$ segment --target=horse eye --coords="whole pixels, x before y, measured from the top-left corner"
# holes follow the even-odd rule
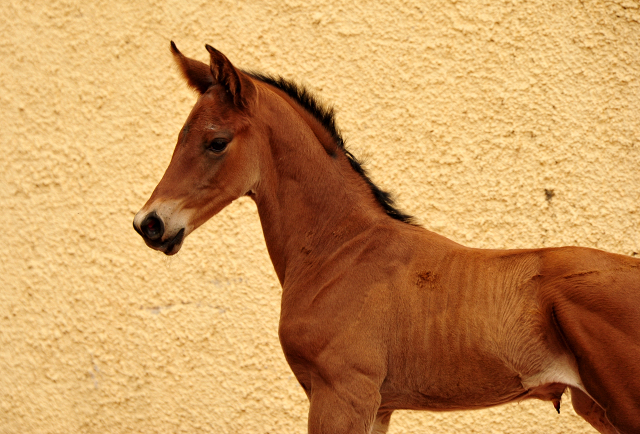
[[[207,146],[207,150],[217,153],[224,151],[228,143],[228,140],[223,138],[216,138],[211,141]]]

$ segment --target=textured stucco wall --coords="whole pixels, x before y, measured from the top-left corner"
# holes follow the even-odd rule
[[[145,201],[167,166],[177,134],[195,99],[174,68],[167,44],[172,37],[186,54],[206,61],[205,41],[217,47],[239,66],[295,78],[337,106],[338,122],[355,154],[366,158],[373,180],[396,193],[399,205],[431,229],[470,246],[510,248],[575,244],[627,254],[639,253],[640,153],[640,10],[638,1],[401,0],[354,3],[345,0],[185,1],[118,1],[3,0],[0,6],[0,192],[4,247],[0,252],[0,433],[300,433],[306,430],[307,400],[285,363],[277,338],[280,290],[263,241],[255,206],[248,200],[239,200],[189,237],[179,255],[169,259],[145,246],[130,226],[134,214]],[[562,415],[556,415],[550,403],[530,402],[474,412],[430,413],[397,412],[390,433],[593,433],[565,402]]]

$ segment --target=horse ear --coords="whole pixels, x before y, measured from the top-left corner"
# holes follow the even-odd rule
[[[177,48],[174,42],[171,40],[171,50],[175,60],[182,74],[190,87],[202,94],[213,84],[213,80],[209,66],[204,63],[185,57]]]
[[[209,45],[204,45],[211,56],[210,71],[214,83],[222,85],[229,93],[232,96],[234,104],[239,108],[247,108],[249,101],[255,91],[255,87],[251,79],[242,72],[235,68],[224,54]]]

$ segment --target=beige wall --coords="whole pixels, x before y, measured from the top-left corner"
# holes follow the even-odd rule
[[[277,338],[280,290],[265,248],[254,204],[241,199],[190,236],[179,255],[169,259],[145,246],[130,226],[134,214],[145,201],[167,166],[178,132],[195,99],[175,70],[168,48],[172,37],[185,54],[207,60],[204,43],[214,44],[239,66],[295,78],[337,106],[338,121],[354,153],[366,157],[373,180],[396,193],[399,204],[427,227],[470,246],[508,248],[578,244],[626,254],[639,253],[640,153],[640,14],[638,0],[532,1],[485,0],[379,1],[354,5],[347,0],[163,1],[4,0],[0,6],[0,195],[3,225],[0,264],[0,433],[304,433],[307,401],[285,363]],[[397,412],[390,433],[593,433],[566,404],[557,416],[550,403],[528,402],[475,412],[429,413]]]

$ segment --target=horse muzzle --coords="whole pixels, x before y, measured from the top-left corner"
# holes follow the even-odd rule
[[[164,220],[154,211],[144,214],[140,211],[135,217],[133,223],[134,230],[140,234],[147,245],[151,248],[161,251],[167,255],[171,255],[175,254],[179,251],[185,236],[185,228],[183,227],[170,231],[166,230],[166,225]]]

